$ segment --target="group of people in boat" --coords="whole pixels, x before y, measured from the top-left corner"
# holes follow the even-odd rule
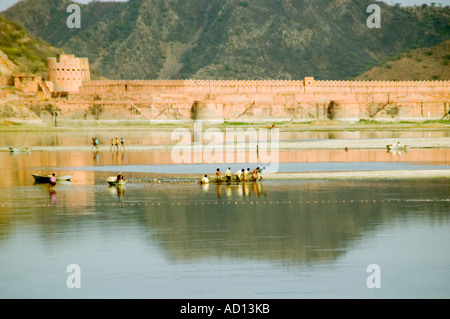
[[[226,171],[223,176],[219,168],[217,168],[214,179],[216,183],[228,182],[232,182],[233,180],[237,182],[254,181],[260,181],[263,179],[262,172],[266,167],[256,167],[253,171],[249,168],[245,169],[240,169],[234,173],[231,172],[231,166]],[[203,175],[205,176],[198,182],[201,184],[208,184],[210,181],[207,175]]]

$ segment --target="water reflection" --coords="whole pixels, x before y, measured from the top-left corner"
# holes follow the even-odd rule
[[[111,195],[113,195],[113,197],[118,199],[122,201],[123,203],[126,188],[125,186],[109,186],[108,189]]]
[[[221,257],[270,260],[278,260],[284,263],[303,263],[332,261],[346,252],[359,240],[382,225],[389,225],[397,222],[408,223],[410,219],[419,219],[446,227],[449,221],[447,196],[450,183],[445,181],[424,181],[420,184],[412,184],[406,181],[348,182],[266,182],[244,183],[240,185],[209,185],[205,187],[194,184],[130,184],[126,189],[103,185],[65,186],[50,192],[46,186],[11,188],[0,194],[0,199],[3,204],[0,227],[1,241],[5,242],[30,228],[38,230],[38,243],[64,247],[58,238],[64,236],[67,244],[71,236],[93,237],[92,242],[102,241],[102,232],[109,232],[112,225],[116,228],[116,236],[121,237],[131,233],[152,244],[157,243],[172,259],[191,260],[206,257]]]
[[[73,174],[72,183],[77,184],[93,183],[97,180],[107,178],[107,170],[116,173],[127,169],[129,174],[133,174],[138,178],[151,175],[158,178],[163,174],[180,173],[198,173],[185,165],[169,166],[173,162],[170,150],[154,151],[116,151],[57,151],[20,153],[12,155],[8,152],[0,152],[2,179],[0,179],[0,186],[27,185],[32,184],[34,180],[31,173],[48,174],[58,168],[58,175]],[[293,166],[298,165],[297,170],[302,171],[300,165],[309,170],[319,169],[314,166],[325,165],[328,170],[338,169],[347,162],[348,170],[353,170],[358,164],[363,168],[372,164],[384,165],[381,169],[387,169],[391,166],[398,169],[399,165],[406,166],[411,165],[448,166],[450,162],[450,149],[413,149],[406,152],[380,150],[280,150],[279,155],[280,169],[284,167],[296,170]],[[217,166],[217,162],[210,167],[199,168],[202,173],[214,173]],[[236,170],[240,168],[241,164],[233,164],[232,168]],[[407,166],[400,169],[408,169]]]
[[[49,193],[52,206],[53,205],[55,205],[57,201],[57,197],[56,190],[52,188],[49,188]]]
[[[252,195],[259,197],[268,195],[263,189],[263,182],[258,181],[256,182],[251,182],[229,183],[213,183],[216,190],[217,198],[222,198],[223,190],[227,198],[232,198],[234,194],[239,197],[249,197]],[[205,191],[209,191],[209,184],[202,186]]]
[[[45,146],[83,146],[92,145],[92,138],[97,136],[100,146],[108,146],[116,149],[115,145],[111,147],[111,139],[115,144],[116,131],[103,130],[69,131],[60,132],[41,132],[37,133],[32,131],[18,132],[3,132],[0,136],[0,146],[9,147],[9,146],[22,147]],[[280,141],[297,141],[329,139],[366,139],[393,138],[397,139],[408,138],[435,138],[450,137],[450,131],[444,129],[442,130],[431,130],[427,131],[421,130],[416,131],[410,130],[405,131],[391,130],[393,131],[385,130],[379,131],[375,130],[359,131],[355,130],[349,131],[299,131],[291,132],[287,131],[279,133]],[[150,130],[128,130],[120,131],[121,136],[123,136],[127,145],[172,145],[177,142],[171,139],[172,129],[164,129]]]

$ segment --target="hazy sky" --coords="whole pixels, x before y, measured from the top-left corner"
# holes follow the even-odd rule
[[[399,3],[402,5],[419,5],[425,3],[429,4],[433,2],[442,4],[442,6],[450,5],[450,0],[381,0],[389,4],[392,4]],[[14,4],[20,1],[21,0],[0,0],[0,12],[5,10]],[[87,3],[93,1],[91,0],[75,0],[76,2],[81,3]],[[99,1],[128,1],[126,0],[96,0]],[[380,1],[378,0],[374,0],[374,2],[376,1]]]

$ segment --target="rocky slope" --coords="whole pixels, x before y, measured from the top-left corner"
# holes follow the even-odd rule
[[[381,8],[381,29],[371,29],[367,27],[367,8],[374,0],[193,0],[130,0],[126,2],[91,2],[87,5],[81,5],[81,29],[70,29],[66,26],[68,0],[23,0],[3,13],[9,18],[20,22],[33,34],[68,52],[89,58],[94,72],[111,79],[180,79],[187,78],[220,79],[301,79],[306,76],[313,76],[318,79],[352,79],[400,52],[416,48],[431,47],[449,39],[450,8],[390,6],[382,2],[377,2]]]

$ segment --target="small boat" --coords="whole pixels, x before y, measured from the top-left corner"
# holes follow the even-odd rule
[[[409,150],[409,146],[408,145],[404,145],[388,144],[390,145],[386,145],[387,150],[394,151],[405,150]]]
[[[117,177],[113,176],[107,178],[107,182],[108,182],[110,186],[124,186],[126,182],[124,179],[120,180],[117,180]]]
[[[17,148],[9,147],[10,152],[13,153],[29,153],[31,149],[29,148]]]
[[[32,174],[32,175],[34,178],[36,183],[49,183],[51,175]],[[59,176],[56,176],[57,181],[70,181],[72,177],[72,175],[63,175]]]

